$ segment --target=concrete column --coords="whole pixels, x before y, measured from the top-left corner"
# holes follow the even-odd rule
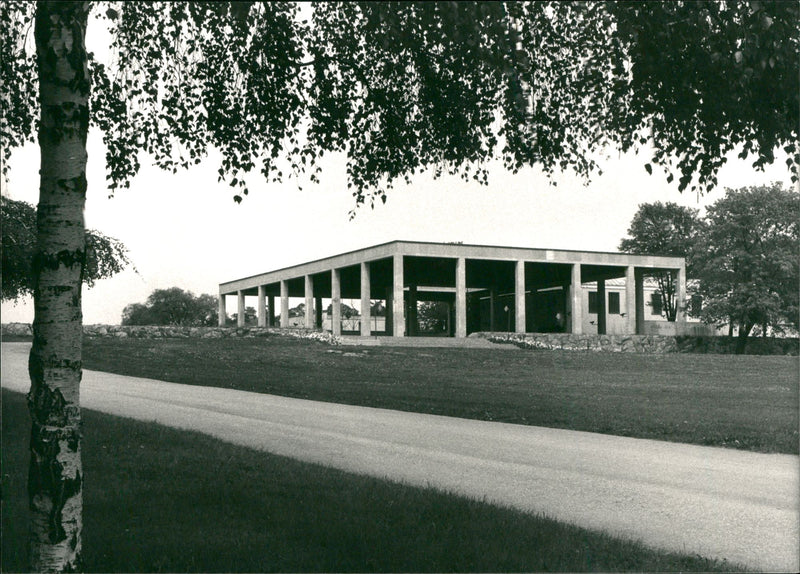
[[[645,312],[644,289],[644,272],[640,269],[634,269],[635,285],[635,314],[636,334],[643,335],[645,334]]]
[[[313,285],[313,278],[309,275],[305,275],[304,279],[305,279],[304,291],[305,297],[305,326],[308,330],[314,328],[314,319],[313,308],[314,304]]]
[[[258,327],[266,327],[266,285],[258,285],[258,300],[257,309]]]
[[[405,333],[404,294],[404,278],[403,255],[397,254],[393,256],[392,318],[393,336],[398,337],[403,337]]]
[[[606,298],[605,279],[597,279],[597,295],[598,307],[597,322],[598,334],[604,335],[607,334],[607,321],[606,306],[607,308]]]
[[[581,266],[578,262],[572,265],[571,274],[571,279],[569,292],[568,303],[570,318],[570,332],[574,334],[582,334],[582,298],[581,275]]]
[[[625,298],[625,334],[636,334],[636,305],[635,272],[634,266],[626,266]]]
[[[226,295],[220,293],[219,297],[218,314],[218,324],[220,327],[224,327],[226,323]]]
[[[370,266],[368,262],[362,262],[360,274],[361,278],[361,336],[371,336],[371,331],[370,295]]]
[[[268,295],[268,310],[267,327],[275,327],[275,297],[272,295]]]
[[[685,265],[675,271],[675,295],[677,312],[676,313],[676,322],[686,322],[686,317],[685,309],[686,303],[686,280]]]
[[[336,336],[341,336],[341,286],[340,269],[332,269],[332,299],[331,303],[332,311],[331,315],[332,327],[332,334]]]
[[[525,333],[526,329],[525,273],[525,261],[517,261],[515,267],[515,333]]]
[[[465,258],[461,257],[457,259],[456,268],[456,316],[455,337],[460,338],[465,338],[467,334],[466,274],[466,269]]]
[[[283,328],[289,328],[289,306],[288,283],[285,279],[280,282],[281,311],[280,316],[280,326]]]
[[[314,308],[315,310],[315,328],[321,329],[323,324],[323,320],[322,297],[317,296],[315,299],[315,304]]]
[[[237,294],[238,304],[237,327],[245,327],[245,297],[244,292],[240,290]]]

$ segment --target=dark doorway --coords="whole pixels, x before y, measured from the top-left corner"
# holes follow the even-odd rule
[[[534,332],[549,333],[556,332],[566,332],[566,291],[561,288],[532,292],[533,297],[531,313],[533,321],[532,330]]]

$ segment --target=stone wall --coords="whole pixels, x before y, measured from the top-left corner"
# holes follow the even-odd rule
[[[679,352],[675,337],[651,335],[638,336],[555,333],[536,333],[519,334],[503,332],[496,333],[474,333],[470,335],[485,338],[494,343],[514,344],[522,348],[531,349],[582,351],[626,352],[649,353],[670,353]]]
[[[642,353],[697,353],[734,354],[736,337],[711,337],[648,335],[620,335],[568,334],[564,333],[520,334],[501,332],[472,333],[469,337],[481,337],[495,343],[514,344],[523,348],[580,351],[629,352]],[[340,344],[341,340],[329,333],[311,329],[286,329],[247,327],[243,328],[229,327],[135,326],[103,325],[84,325],[84,334],[89,337],[148,338],[196,338],[215,339],[235,337],[252,338],[274,336],[288,336],[321,341],[330,344]],[[799,355],[800,342],[797,338],[749,337],[744,354],[761,355]],[[31,336],[30,324],[10,323],[2,325],[2,336]]]
[[[31,325],[26,323],[2,323],[2,329],[0,333],[3,337],[14,336],[32,336]]]
[[[605,335],[554,333],[542,334],[519,334],[503,332],[496,333],[473,333],[469,337],[481,337],[496,343],[514,344],[527,349],[651,353],[659,354],[668,353],[698,353],[733,354],[736,343],[735,337],[706,337],[650,335]],[[751,337],[746,345],[745,354],[760,355],[798,355],[800,344],[798,338],[770,338]]]
[[[93,337],[143,338],[151,339],[164,338],[194,338],[215,339],[237,337],[252,338],[274,336],[288,336],[322,341],[331,344],[339,344],[339,340],[330,333],[307,329],[284,329],[249,327],[242,328],[232,327],[145,326],[95,325],[83,325],[84,336]],[[22,323],[2,324],[2,336],[31,336],[31,325]]]

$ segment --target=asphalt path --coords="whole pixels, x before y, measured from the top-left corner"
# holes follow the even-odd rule
[[[353,472],[421,486],[430,486],[637,540],[657,548],[727,560],[763,571],[800,571],[800,457],[758,453],[547,428],[480,421],[296,399],[217,388],[184,385],[84,370],[80,398],[84,408],[205,433],[229,442]],[[2,387],[23,392],[28,391],[27,358],[29,343],[2,343]]]

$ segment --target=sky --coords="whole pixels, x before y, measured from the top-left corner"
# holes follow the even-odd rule
[[[177,287],[197,293],[217,294],[219,283],[394,240],[441,242],[596,251],[615,251],[640,203],[671,202],[701,209],[724,196],[724,188],[766,184],[774,181],[791,182],[784,157],[776,154],[776,162],[761,173],[733,154],[719,175],[719,187],[704,196],[678,192],[676,182],[668,185],[664,174],[655,168],[651,176],[643,169],[651,153],[643,149],[638,155],[610,153],[588,185],[568,172],[549,179],[537,168],[524,169],[514,176],[492,163],[488,187],[446,176],[436,180],[425,174],[414,177],[410,186],[399,182],[388,196],[387,204],[360,208],[352,221],[348,215],[356,203],[347,188],[343,156],[326,155],[319,184],[310,183],[306,178],[290,179],[281,184],[267,184],[255,174],[248,179],[250,193],[241,204],[234,203],[232,189],[217,182],[219,158],[211,154],[207,160],[189,170],[174,174],[160,171],[142,157],[142,168],[129,189],[119,191],[111,198],[105,182],[104,149],[99,132],[90,131],[88,143],[86,226],[124,242],[135,267],[83,291],[84,324],[119,324],[125,305],[144,301],[154,289]],[[13,150],[8,181],[1,181],[3,196],[37,204],[39,156],[36,144]],[[31,299],[2,303],[2,322],[31,322],[34,314]],[[102,59],[102,44],[109,40],[98,26],[90,26],[86,46]],[[234,300],[226,307],[235,310]]]

